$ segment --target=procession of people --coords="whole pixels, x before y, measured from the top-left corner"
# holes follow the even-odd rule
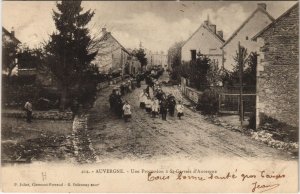
[[[158,116],[162,118],[162,120],[167,120],[168,112],[171,117],[174,117],[176,110],[179,120],[184,115],[183,112],[184,108],[180,100],[178,100],[178,105],[176,102],[176,98],[171,94],[167,94],[162,90],[161,85],[158,81],[154,79],[150,76],[145,76],[144,80],[146,81],[147,86],[142,91],[139,96],[139,102],[140,108],[145,110],[152,118],[156,118]],[[123,96],[135,89],[137,87],[141,87],[140,82],[141,80],[135,84],[133,84],[132,80],[128,80],[121,83],[119,87],[115,87],[109,97],[109,102],[111,111],[113,111],[119,118],[123,117],[125,122],[129,121],[131,117],[132,111],[131,105],[127,101],[123,99]]]
[[[178,105],[176,105],[176,98],[172,94],[166,95],[166,93],[161,89],[161,85],[160,84],[157,80],[155,81],[148,77],[146,80],[147,86],[141,93],[139,96],[140,106],[140,108],[145,109],[146,112],[150,114],[151,113],[152,118],[156,118],[160,113],[162,120],[166,120],[168,112],[171,117],[174,117],[175,111],[177,111],[177,115],[180,120],[183,115],[183,110],[184,108],[180,100],[178,101]]]

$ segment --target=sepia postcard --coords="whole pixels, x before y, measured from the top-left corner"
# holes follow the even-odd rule
[[[2,31],[1,126],[1,192],[45,192],[86,193],[90,192],[105,193],[111,192],[158,193],[172,192],[183,193],[298,193],[299,104],[299,1],[92,1],[2,1]]]

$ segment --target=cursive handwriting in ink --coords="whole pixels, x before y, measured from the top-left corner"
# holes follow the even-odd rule
[[[263,184],[258,184],[258,182],[255,182],[251,184],[255,186],[252,188],[252,192],[253,192],[257,191],[262,193],[263,192],[271,190],[279,186],[281,184],[265,184],[267,185]]]
[[[148,180],[147,178],[148,181],[163,180],[169,180],[170,178],[170,176],[164,176],[152,175],[152,172],[149,172],[148,175]]]

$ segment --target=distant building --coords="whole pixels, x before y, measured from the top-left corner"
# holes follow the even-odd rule
[[[207,19],[194,33],[192,36],[183,43],[181,50],[181,59],[183,62],[187,62],[196,59],[197,55],[199,52],[204,55],[205,55],[211,59],[214,63],[220,67],[223,63],[223,54],[221,49],[219,48],[223,45],[224,41],[223,37],[223,33],[221,30],[217,32],[216,26],[209,21],[209,19]]]
[[[257,118],[256,118],[258,126],[264,116],[270,117],[279,121],[298,128],[299,116],[298,108],[299,110],[299,66],[299,3],[296,4],[270,24],[257,34],[253,38],[260,47],[257,69],[257,103],[256,108]]]
[[[247,48],[248,54],[257,51],[258,47],[257,43],[251,40],[252,37],[268,25],[273,21],[274,21],[273,17],[266,11],[266,7],[267,8],[265,3],[258,3],[257,9],[245,20],[242,24],[228,39],[221,48],[223,49],[224,53],[224,68],[228,70],[232,70],[236,63],[234,59],[236,52],[238,48],[238,42],[240,42],[241,46]]]
[[[122,73],[123,76],[124,72],[125,66],[130,57],[130,53],[112,36],[111,32],[106,32],[106,28],[102,28],[102,35],[99,39],[97,44],[98,53],[93,62],[95,64],[98,66],[100,72],[105,73],[113,72],[118,71]]]
[[[166,54],[163,53],[165,52],[154,52],[156,53],[152,53],[151,65],[153,66],[157,66],[163,68],[165,71],[168,67],[168,58]]]

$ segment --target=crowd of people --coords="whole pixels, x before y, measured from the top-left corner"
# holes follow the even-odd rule
[[[162,90],[161,85],[158,81],[150,76],[145,76],[144,80],[145,79],[147,86],[141,93],[139,97],[140,108],[144,109],[148,113],[154,118],[161,115],[162,120],[166,120],[168,113],[173,118],[176,110],[177,116],[180,120],[184,113],[183,114],[184,107],[179,99],[176,103],[176,98],[171,94],[167,94]],[[125,122],[128,122],[131,117],[132,112],[130,104],[125,100],[121,97],[135,89],[135,87],[141,87],[140,84],[141,78],[136,83],[131,80],[124,82],[118,87],[114,88],[109,98],[110,109],[120,118],[124,118]]]
[[[109,97],[109,99],[110,109],[120,118],[122,118],[123,117],[126,123],[131,117],[131,107],[128,102],[123,99],[122,96],[123,96],[135,89],[135,83],[132,81],[134,80],[129,80],[125,82],[122,82],[120,86],[119,87],[115,87]]]
[[[176,110],[178,118],[181,119],[181,118],[184,114],[183,113],[184,108],[180,100],[179,100],[177,104],[176,101],[175,97],[171,94],[168,95],[161,89],[160,84],[154,83],[153,87],[152,87],[148,85],[141,93],[139,97],[140,104],[140,108],[145,109],[147,113],[151,114],[152,118],[158,117],[156,116],[161,115],[162,120],[166,120],[166,119],[168,112],[170,116],[174,117],[175,111]]]

